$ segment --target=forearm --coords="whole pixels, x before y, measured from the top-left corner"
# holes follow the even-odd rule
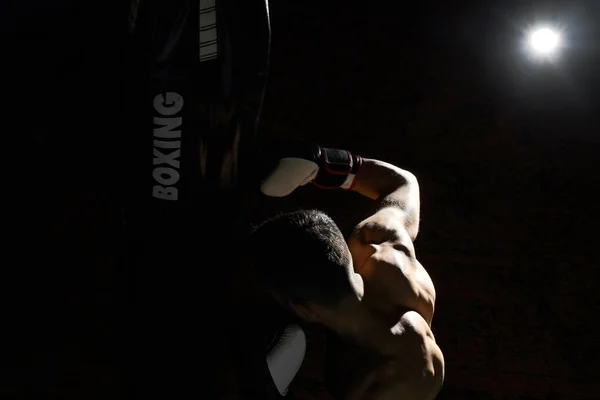
[[[416,177],[410,172],[385,162],[373,159],[363,159],[363,163],[355,179],[353,190],[376,201],[372,213],[386,207],[392,207],[402,209],[406,222],[406,227],[410,236],[413,240],[417,235],[419,229],[420,211],[420,205],[419,186]]]

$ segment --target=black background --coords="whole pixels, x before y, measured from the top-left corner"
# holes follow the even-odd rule
[[[598,2],[425,2],[402,5],[389,2],[311,4],[294,0],[271,3],[272,42],[271,71],[260,129],[263,136],[301,136],[327,146],[348,148],[366,157],[382,159],[415,172],[421,183],[422,225],[415,249],[437,286],[438,301],[433,330],[446,358],[447,378],[439,399],[597,399],[600,388],[596,375],[600,344],[594,322],[600,310],[598,301],[597,212],[599,125],[600,7]],[[10,249],[3,263],[5,334],[1,397],[125,399],[129,364],[122,338],[127,327],[127,277],[119,261],[122,250],[120,181],[123,166],[117,162],[123,135],[122,66],[127,5],[107,3],[82,4],[66,1],[11,2],[2,14],[3,76],[6,89],[3,135],[19,142],[2,150],[18,159],[7,161],[5,167],[20,174],[7,173],[6,232]],[[367,204],[359,195],[303,189],[286,199],[253,198],[248,204],[249,220],[256,221],[275,212],[300,207],[319,207],[331,213],[345,230],[358,221]],[[538,20],[556,22],[566,28],[567,45],[556,64],[531,62],[519,49],[524,30]]]

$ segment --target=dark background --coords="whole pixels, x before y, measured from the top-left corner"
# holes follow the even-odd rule
[[[296,1],[271,2],[272,40],[271,73],[261,123],[262,136],[300,136],[327,146],[347,148],[367,157],[381,159],[415,172],[421,183],[422,223],[416,246],[418,256],[436,283],[438,301],[433,330],[446,358],[446,382],[439,399],[599,399],[600,391],[597,375],[600,344],[594,324],[598,312],[597,203],[599,148],[600,4],[590,0],[563,2],[424,2],[405,6],[382,1],[359,4],[313,4]],[[122,114],[123,5],[83,4],[68,1],[12,3],[2,15],[4,80],[10,91],[4,136],[18,139],[19,159],[6,165],[21,172],[8,195],[5,221],[16,220],[4,265],[6,339],[0,397],[125,399],[124,378],[129,372],[121,337],[126,326],[123,305],[128,295],[121,263],[121,200],[117,183],[122,166],[114,162],[124,132],[119,122]],[[246,203],[251,222],[278,211],[304,207],[319,207],[329,212],[345,230],[355,224],[368,204],[356,194],[303,189],[288,199],[255,198]],[[524,30],[537,20],[554,21],[565,27],[568,43],[556,65],[530,62],[519,49]],[[14,276],[25,285],[13,285]]]

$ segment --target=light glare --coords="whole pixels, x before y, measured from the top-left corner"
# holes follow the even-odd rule
[[[559,44],[560,40],[558,33],[548,28],[541,28],[532,32],[530,39],[530,44],[534,51],[541,54],[547,54],[551,53],[556,49]]]

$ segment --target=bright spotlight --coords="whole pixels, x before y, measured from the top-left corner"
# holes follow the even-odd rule
[[[560,43],[560,35],[555,31],[549,28],[538,28],[540,29],[533,30],[530,35],[529,42],[532,49],[537,53],[541,55],[548,55],[552,53],[556,50]]]

